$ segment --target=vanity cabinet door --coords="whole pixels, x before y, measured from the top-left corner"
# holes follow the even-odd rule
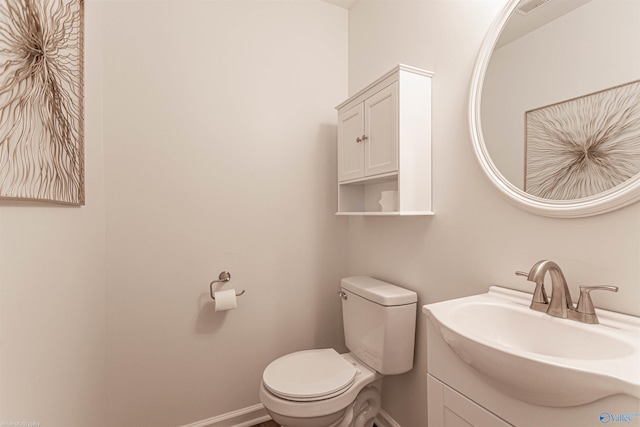
[[[369,176],[398,171],[398,83],[396,82],[380,91],[364,101],[365,125],[365,134],[367,138],[365,142],[365,154],[364,175]]]
[[[485,409],[432,376],[428,374],[427,378],[428,394],[428,427],[512,427],[513,426]]]
[[[365,144],[361,139],[365,132],[364,117],[364,107],[362,103],[338,115],[338,178],[340,182],[365,177],[364,159]]]

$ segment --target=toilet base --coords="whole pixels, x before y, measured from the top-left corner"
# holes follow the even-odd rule
[[[380,408],[380,396],[383,375],[375,371],[360,361],[350,353],[341,355],[358,369],[355,381],[350,388],[340,395],[324,400],[300,402],[292,401],[281,398],[268,391],[263,383],[261,384],[259,396],[266,410],[276,422],[285,427],[372,427],[374,419]]]
[[[327,415],[321,417],[305,418],[303,419],[295,417],[291,417],[284,415],[275,413],[267,409],[267,411],[274,421],[281,427],[336,427],[341,423],[344,418],[346,410],[342,410],[336,413]]]
[[[376,416],[380,410],[381,398],[380,394],[382,379],[380,378],[362,389],[358,394],[354,402],[343,409],[335,413],[313,417],[292,417],[276,413],[267,408],[267,412],[271,415],[272,419],[282,427],[372,427]]]
[[[348,427],[372,427],[375,419],[381,407],[381,398],[380,391],[382,379],[380,379],[374,383],[364,388],[359,394],[353,406],[353,419],[348,425]]]

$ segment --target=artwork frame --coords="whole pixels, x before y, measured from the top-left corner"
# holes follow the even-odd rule
[[[0,199],[38,201],[80,206],[85,204],[84,155],[84,0],[0,0]]]
[[[587,198],[608,191],[640,173],[640,79],[525,112],[525,166],[524,189],[527,194],[542,198],[556,200],[570,200]]]

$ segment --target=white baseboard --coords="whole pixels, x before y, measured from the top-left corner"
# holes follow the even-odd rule
[[[263,422],[270,420],[271,418],[262,404],[258,404],[253,406],[245,408],[218,416],[186,425],[180,427],[250,427]],[[375,419],[375,423],[377,427],[402,427],[385,411],[381,409]]]
[[[258,404],[253,406],[245,408],[218,416],[186,425],[180,427],[248,427],[270,420],[271,418],[262,404]]]
[[[375,419],[375,423],[377,427],[401,427],[384,409],[380,409],[379,413],[378,414]]]

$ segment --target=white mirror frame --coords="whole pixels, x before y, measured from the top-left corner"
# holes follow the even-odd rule
[[[640,200],[640,173],[623,183],[607,191],[585,198],[566,201],[549,200],[528,194],[512,184],[503,176],[492,161],[484,140],[481,124],[481,95],[484,79],[491,56],[498,39],[509,18],[519,3],[519,0],[510,0],[488,30],[478,55],[473,74],[471,84],[469,115],[469,121],[472,144],[477,158],[482,168],[492,182],[504,196],[519,207],[528,212],[544,216],[562,218],[574,218],[591,216],[606,213],[623,207]]]

